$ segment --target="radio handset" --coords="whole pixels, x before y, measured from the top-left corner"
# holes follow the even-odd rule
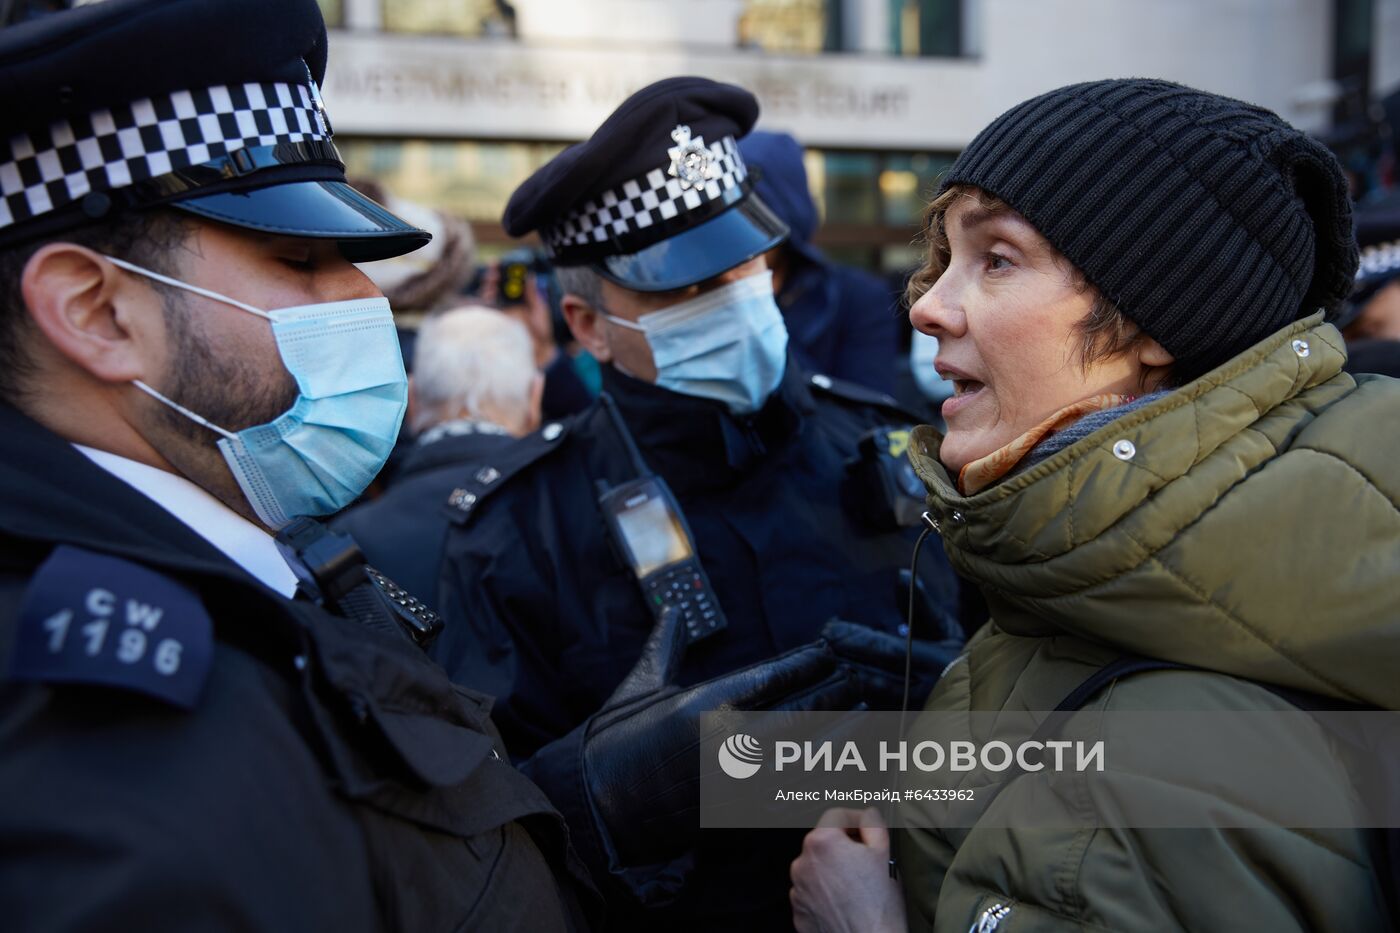
[[[697,556],[692,537],[677,503],[663,479],[658,476],[646,476],[607,490],[600,495],[599,505],[614,543],[636,576],[649,610],[658,621],[668,608],[674,608],[686,626],[687,644],[692,644],[725,629],[727,623],[707,576]]]

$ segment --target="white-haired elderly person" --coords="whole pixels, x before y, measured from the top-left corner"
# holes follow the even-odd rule
[[[494,469],[491,462],[503,448],[539,428],[544,379],[536,363],[535,346],[526,326],[492,307],[465,306],[427,316],[418,330],[407,417],[415,439],[387,490],[378,498],[347,510],[336,519],[335,527],[354,536],[371,563],[400,585],[432,605],[445,523],[444,506],[466,477]]]
[[[972,716],[1081,707],[1102,723],[1112,711],[1296,711],[1296,698],[1395,711],[1400,691],[1400,381],[1343,372],[1346,350],[1332,319],[1358,268],[1345,180],[1333,155],[1267,109],[1162,81],[1123,78],[1064,87],[1013,107],[979,134],[953,165],[926,216],[929,257],[912,285],[911,323],[939,340],[937,369],[957,387],[943,408],[947,432],[917,428],[909,448],[952,565],[982,590],[992,615],[928,696],[925,711],[953,713],[966,741],[981,738]],[[985,769],[917,777],[933,786],[975,791],[953,826],[918,820],[934,810],[901,811],[914,822],[891,833],[875,811],[831,810],[792,866],[794,920],[799,930],[1069,931],[1343,931],[1387,928],[1388,872],[1373,854],[1374,834],[1358,828],[1290,829],[1286,811],[1269,809],[1270,791],[1283,776],[1320,794],[1354,800],[1344,765],[1329,755],[1303,755],[1279,716],[1227,735],[1239,766],[1275,762],[1255,779],[1229,784],[1213,761],[1182,754],[1110,755],[1092,797],[1172,813],[1176,829],[1078,821],[1075,808],[1091,800],[1047,771],[1007,777]]]

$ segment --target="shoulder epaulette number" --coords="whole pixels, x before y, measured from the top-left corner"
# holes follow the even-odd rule
[[[138,563],[64,544],[56,548],[34,574],[25,592],[9,674],[12,680],[47,683],[93,684],[142,693],[188,710],[195,706],[213,658],[213,622],[198,595],[182,583]]]

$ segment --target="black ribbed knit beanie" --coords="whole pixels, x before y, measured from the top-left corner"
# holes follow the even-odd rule
[[[1066,86],[1015,106],[988,125],[961,154],[942,182],[943,191],[954,184],[973,185],[1001,199],[1027,219],[1127,316],[1175,356],[1177,377],[1195,378],[1290,322],[1324,307],[1332,314],[1350,290],[1358,264],[1347,184],[1336,158],[1324,146],[1261,107],[1160,80],[1116,79]]]

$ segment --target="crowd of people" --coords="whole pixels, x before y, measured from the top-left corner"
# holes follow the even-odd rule
[[[53,12],[0,30],[0,426],[0,915],[16,929],[681,930],[1355,930],[1396,923],[1395,872],[1379,829],[1240,829],[1218,817],[1250,799],[1189,760],[1115,760],[1108,784],[1153,782],[1162,803],[1200,815],[1195,829],[1045,827],[1046,807],[1073,806],[1025,773],[985,800],[973,823],[891,829],[876,810],[831,809],[811,831],[700,828],[701,714],[713,711],[1288,710],[1305,697],[1360,710],[1400,710],[1400,432],[1400,217],[1395,196],[1355,207],[1335,155],[1267,109],[1159,79],[1107,79],[1047,91],[992,120],[931,191],[907,294],[824,255],[798,139],[756,129],[760,105],[750,90],[702,77],[672,77],[642,89],[517,187],[501,219],[509,235],[537,244],[483,262],[465,221],[345,177],[321,91],[328,36],[315,0],[112,0]],[[945,780],[988,786],[996,777],[974,772]],[[901,351],[900,314],[916,334]]]

